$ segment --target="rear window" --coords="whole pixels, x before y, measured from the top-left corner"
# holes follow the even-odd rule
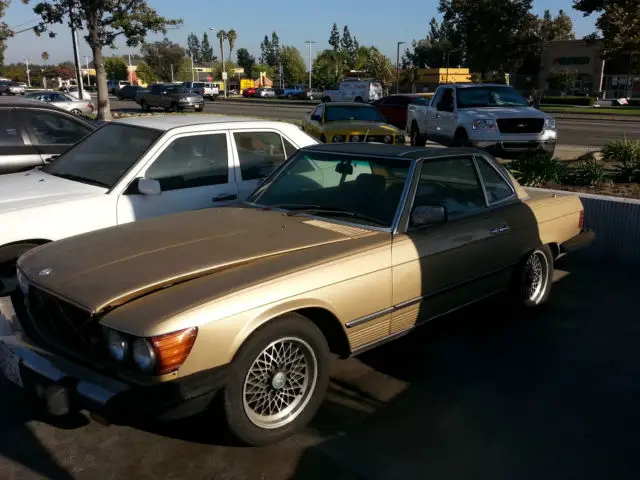
[[[194,88],[204,88],[205,84],[206,83],[198,82],[194,82],[193,85]]]

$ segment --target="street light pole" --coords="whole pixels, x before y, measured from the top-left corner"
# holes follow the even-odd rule
[[[314,41],[308,40],[305,42],[308,46],[308,50],[309,72],[309,89],[311,89],[312,85],[312,71],[311,50],[311,45],[317,42]]]
[[[70,6],[69,12],[71,29],[73,44],[74,59],[76,74],[76,79],[78,90],[78,97],[81,101],[83,98],[83,82],[81,69],[81,65],[79,56],[77,35],[76,30],[74,23],[73,9]]]
[[[91,86],[90,77],[89,63],[88,56],[85,55],[85,60],[87,72],[87,85],[90,86]]]
[[[28,58],[25,57],[24,60],[25,60],[26,74],[27,80],[27,84],[29,88],[31,87],[30,76],[29,62]]]
[[[397,49],[396,70],[396,94],[400,93],[399,92],[399,62],[400,46],[406,42],[402,41],[398,41],[397,44]]]
[[[221,43],[220,41],[221,52],[222,72],[223,85],[224,91],[224,97],[226,100],[227,96],[227,75],[224,58],[224,42],[225,38],[223,35]],[[215,28],[211,27],[208,29],[215,32]]]

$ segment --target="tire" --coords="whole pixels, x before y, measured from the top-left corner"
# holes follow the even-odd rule
[[[363,103],[363,99],[360,97],[356,97],[354,101],[359,103]]]
[[[426,139],[420,134],[419,129],[415,121],[412,125],[410,135],[410,144],[413,146],[424,147],[426,144]]]
[[[316,413],[324,398],[329,382],[329,349],[324,335],[310,320],[296,313],[290,313],[271,321],[253,334],[243,345],[233,361],[230,380],[223,394],[224,411],[229,430],[241,442],[250,446],[261,446],[276,442],[288,437],[306,426]],[[295,393],[294,399],[278,412],[266,415],[258,399],[271,398],[279,393],[284,387]],[[298,385],[291,384],[291,358],[294,354],[302,357],[294,364],[298,377]],[[259,360],[263,376],[254,367]],[[286,353],[277,350],[282,347],[287,348]],[[254,392],[252,396],[248,391],[252,386]],[[265,366],[269,371],[264,374]],[[281,400],[286,401],[282,395]]]
[[[74,115],[78,116],[82,115],[82,112],[78,109],[72,109],[70,113]]]
[[[323,134],[321,134],[319,138],[319,141],[322,143],[327,143],[327,139],[325,135]]]
[[[331,101],[331,99],[329,97],[325,97],[320,100],[324,103],[330,103]]]
[[[177,103],[170,104],[169,111],[175,113],[179,112],[179,107]]]
[[[5,246],[0,249],[0,297],[8,293],[12,294],[13,287],[9,285],[5,285],[2,279],[9,280],[13,283],[17,284],[16,275],[16,262],[20,256],[30,250],[39,246],[39,244],[25,242],[12,245]]]
[[[148,104],[145,100],[141,100],[140,105],[142,110],[146,112],[149,112],[150,110],[150,108]]]
[[[532,250],[524,257],[517,268],[513,286],[511,291],[512,297],[518,307],[522,307],[528,309],[537,307],[545,303],[548,299],[551,291],[554,267],[553,255],[549,246],[545,245]]]
[[[459,147],[464,147],[469,146],[469,138],[467,133],[466,130],[462,129],[458,129],[455,133],[454,138],[452,144],[452,146]]]
[[[287,99],[291,100],[293,98],[291,94],[288,94],[287,97]]]

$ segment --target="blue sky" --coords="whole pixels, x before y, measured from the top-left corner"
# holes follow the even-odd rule
[[[308,3],[298,0],[276,0],[267,4],[253,0],[235,3],[233,8],[221,8],[219,3],[203,0],[190,0],[186,3],[169,0],[149,0],[150,4],[162,15],[173,18],[181,18],[185,21],[182,29],[169,31],[167,36],[173,41],[185,45],[188,33],[194,32],[200,35],[211,27],[225,29],[234,28],[238,34],[237,48],[245,47],[258,58],[260,53],[259,45],[265,34],[275,30],[279,35],[281,44],[292,45],[300,49],[306,61],[308,53],[304,40],[312,40],[318,42],[313,46],[315,51],[328,48],[327,42],[332,24],[336,21],[341,29],[345,23],[361,44],[375,45],[395,60],[397,41],[411,41],[425,36],[430,18],[437,15],[437,0],[405,0],[396,4],[385,0],[369,0],[365,3],[353,2],[355,6],[345,6],[352,2],[341,0],[328,0]],[[50,64],[72,59],[72,47],[69,28],[57,25],[53,30],[59,34],[54,40],[45,35],[39,38],[31,32],[20,33],[8,41],[5,63],[21,61],[25,56],[34,62],[39,62],[42,51],[47,51],[50,56]],[[559,9],[563,9],[573,18],[575,31],[579,38],[593,31],[595,18],[585,18],[571,8],[572,0],[534,0],[534,12],[540,14],[549,7],[555,15]],[[8,25],[16,31],[32,26],[38,21],[30,6],[24,5],[18,0],[13,0],[4,19]],[[105,55],[133,53],[138,50],[126,48],[123,42],[117,51],[105,49]],[[83,64],[85,54],[91,58],[89,47],[81,39],[80,50]],[[219,46],[215,43],[215,52],[219,57]],[[157,36],[150,36],[148,40],[153,41]]]

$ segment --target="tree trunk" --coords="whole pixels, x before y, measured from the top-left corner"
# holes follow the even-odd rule
[[[97,101],[98,105],[97,120],[109,121],[113,120],[110,108],[107,85],[107,77],[104,62],[104,58],[102,50],[102,46],[99,40],[97,25],[89,25],[90,45],[92,50],[95,70],[96,70],[96,79],[95,83],[97,88],[98,97]]]

